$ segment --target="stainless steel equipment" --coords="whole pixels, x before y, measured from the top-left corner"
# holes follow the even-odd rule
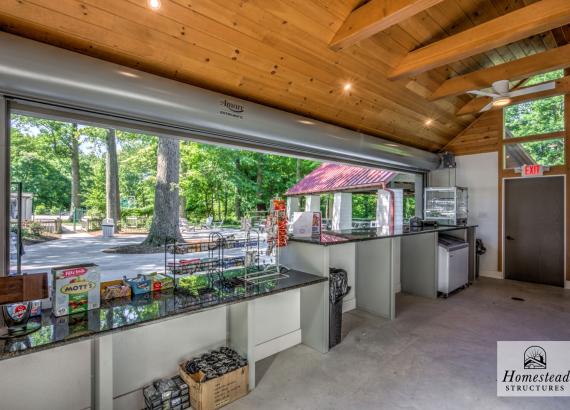
[[[440,224],[463,225],[467,224],[468,214],[468,189],[463,187],[431,187],[425,189],[425,197],[424,220],[429,221],[436,221]]]
[[[439,239],[438,254],[438,292],[442,293],[445,298],[450,293],[459,288],[467,286],[468,282],[468,243],[453,237],[441,235]]]

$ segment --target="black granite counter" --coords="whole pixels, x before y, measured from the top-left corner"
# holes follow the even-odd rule
[[[433,226],[411,227],[409,225],[391,226],[386,225],[376,228],[343,230],[337,231],[323,231],[320,236],[308,237],[299,237],[291,236],[289,240],[294,241],[326,246],[362,241],[381,239],[403,236],[437,232],[443,232],[462,229],[473,228],[477,225],[445,225]]]
[[[179,316],[196,313],[212,308],[262,297],[327,281],[329,279],[297,271],[291,270],[285,273],[286,277],[269,280],[263,283],[247,286],[238,279],[218,281],[210,288],[201,289],[193,294],[176,290],[154,292],[122,299],[116,299],[104,302],[100,308],[83,313],[60,317],[54,317],[49,310],[45,310],[41,317],[29,319],[41,323],[41,328],[32,334],[16,339],[0,340],[0,360],[7,359],[29,353],[80,341],[117,331],[121,331],[145,325],[157,321],[170,319]]]

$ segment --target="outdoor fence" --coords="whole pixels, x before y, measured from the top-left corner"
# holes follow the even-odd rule
[[[62,220],[58,218],[56,219],[51,219],[47,220],[41,219],[36,219],[33,221],[28,221],[22,225],[27,228],[30,227],[37,226],[41,227],[41,232],[45,232],[53,234],[62,234]]]
[[[139,233],[148,233],[149,227],[150,217],[146,216],[129,216],[122,219],[119,226],[120,233],[130,233],[134,234]]]
[[[85,217],[81,219],[81,226],[83,230],[88,231],[92,231],[101,230],[102,218],[98,217]]]

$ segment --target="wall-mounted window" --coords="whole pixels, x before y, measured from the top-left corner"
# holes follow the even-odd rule
[[[564,152],[564,138],[558,138],[556,139],[542,140],[529,142],[506,144],[504,145],[505,153],[505,168],[510,169],[520,167],[524,165],[537,164],[545,166],[551,166],[562,165],[565,163]]]
[[[555,96],[553,97],[530,101],[506,107],[504,112],[505,136],[506,139],[546,134],[557,132],[564,131],[564,96]]]
[[[545,166],[556,166],[565,164],[564,136],[565,126],[565,117],[564,96],[554,96],[546,98],[529,101],[509,106],[504,109],[504,169],[511,169],[527,165],[537,164]],[[557,79],[558,71],[550,73],[542,74],[535,79],[531,77],[532,84]]]

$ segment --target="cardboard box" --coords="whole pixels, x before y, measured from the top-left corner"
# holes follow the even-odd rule
[[[130,297],[131,295],[131,289],[129,285],[125,284],[123,280],[110,280],[112,281],[101,282],[100,288],[101,300],[108,300],[117,298]]]
[[[52,269],[53,280],[52,287],[52,308],[55,316],[60,316],[83,312],[100,307],[100,273],[96,264],[79,265],[56,267]]]
[[[248,394],[249,390],[248,366],[242,367],[214,379],[208,380],[204,382],[199,382],[202,378],[199,373],[194,375],[189,375],[185,370],[183,362],[179,367],[179,373],[184,382],[189,386],[190,398],[190,404],[194,410],[213,410],[218,409]]]

